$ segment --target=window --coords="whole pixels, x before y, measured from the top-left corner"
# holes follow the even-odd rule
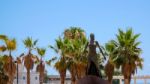
[[[35,77],[35,80],[39,79],[37,78],[39,77]]]
[[[23,80],[25,80],[25,76],[23,76]]]

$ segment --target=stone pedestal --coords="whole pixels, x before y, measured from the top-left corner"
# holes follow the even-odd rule
[[[77,81],[77,84],[109,84],[108,81],[98,78],[100,77],[92,76],[87,76]]]

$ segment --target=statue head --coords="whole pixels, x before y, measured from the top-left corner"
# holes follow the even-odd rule
[[[93,41],[95,40],[95,37],[93,33],[91,33],[90,36],[90,40]]]

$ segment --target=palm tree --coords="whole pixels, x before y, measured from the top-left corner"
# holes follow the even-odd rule
[[[26,66],[27,74],[27,84],[30,84],[30,70],[32,70],[34,66],[34,60],[33,59],[37,58],[32,54],[32,50],[36,48],[35,47],[37,43],[38,40],[31,40],[33,39],[29,37],[27,38],[23,41],[23,42],[26,47],[27,49],[28,47],[28,51],[29,50],[27,55],[23,58],[24,64],[25,68]]]
[[[117,53],[116,60],[114,60],[115,63],[118,67],[121,66],[122,72],[123,75],[125,80],[125,84],[130,84],[131,77],[132,73],[134,76],[135,72],[136,74],[137,68],[138,67],[142,68],[142,63],[143,59],[140,56],[142,50],[140,50],[142,49],[138,47],[140,43],[138,40],[137,42],[137,40],[140,35],[141,34],[134,34],[132,29],[131,28],[129,29],[125,32],[120,29],[119,30],[119,34],[115,35],[117,36],[117,40],[115,42],[115,40],[113,41],[116,46],[117,46],[116,49],[117,47],[116,51]]]
[[[0,55],[0,84],[7,84],[8,79],[4,78],[7,77],[8,77],[4,72],[3,66],[4,64],[3,60],[3,56]],[[7,48],[3,45],[0,45],[0,52],[4,52],[6,49]],[[6,36],[4,35],[0,35],[0,40],[5,40],[6,38]]]
[[[68,41],[66,50],[67,52],[65,53],[65,57],[66,57],[68,61],[67,62],[67,66],[68,64],[67,68],[69,71],[71,75],[72,84],[75,84],[77,79],[79,79],[85,76],[86,69],[87,59],[85,54],[83,54],[84,47],[85,47],[86,42],[87,41],[83,42],[83,39],[78,39],[80,40],[76,39],[72,40],[74,39]]]
[[[5,73],[3,67],[4,63],[3,56],[0,56],[0,84],[7,84],[8,83],[8,79],[9,79],[7,75]]]
[[[64,34],[64,38],[73,39],[74,39],[77,38],[75,39],[85,37],[85,33],[84,30],[79,27],[71,27],[67,29],[65,29],[65,30],[63,34]]]
[[[79,28],[76,27],[72,27],[70,29],[66,29],[63,34],[65,36],[63,38],[60,37],[56,40],[56,45],[53,47],[53,46],[49,46],[56,51],[56,53],[60,54],[61,57],[60,58],[58,61],[56,62],[55,67],[59,71],[62,80],[61,80],[62,82],[61,83],[64,84],[64,80],[66,75],[66,71],[68,69],[71,75],[72,84],[75,83],[76,80],[76,74],[78,72],[78,78],[80,78],[81,77],[81,73],[80,72],[82,71],[79,71],[79,70],[85,70],[85,67],[83,67],[84,69],[82,69],[82,67],[78,68],[78,71],[77,69],[76,66],[81,66],[82,65],[83,66],[83,64],[81,64],[82,62],[77,62],[77,59],[79,59],[81,55],[81,53],[78,53],[82,51],[79,51],[79,50],[83,50],[83,46],[78,44],[83,44],[83,42],[86,42],[86,40],[84,36],[84,41],[81,42],[80,40],[78,40],[79,38],[83,38],[83,35],[82,36],[83,32],[80,31],[84,31]],[[82,46],[82,49],[81,46]],[[78,52],[77,49],[78,49]],[[75,56],[77,56],[75,57]],[[77,64],[77,63],[79,63]],[[80,73],[80,74],[79,74]],[[79,76],[80,76],[80,77]]]
[[[86,64],[87,61],[84,59],[84,62],[82,58],[84,58],[85,55],[83,55],[83,53],[84,47],[87,42],[87,41],[84,30],[80,29],[82,28],[74,27],[70,27],[70,28],[65,30],[64,34],[64,38],[69,40],[66,42],[67,46],[66,50],[68,51],[65,54],[65,56],[69,57],[69,60],[67,64],[69,65],[68,68],[68,69],[70,72],[71,76],[72,84],[75,84],[76,82],[76,75],[78,78],[79,79],[85,75],[84,71],[85,73],[86,71],[86,66],[87,62]]]
[[[114,45],[113,41],[109,41],[111,42],[106,43],[105,48],[107,52],[107,53],[109,56],[109,58],[105,66],[105,71],[106,75],[108,78],[108,80],[109,84],[112,84],[112,79],[115,67],[115,65],[113,61],[113,57],[117,55],[115,55],[115,50],[116,46]]]
[[[64,56],[65,49],[64,42],[60,37],[59,38],[55,40],[56,44],[55,46],[50,46],[52,45],[48,46],[56,52],[56,53],[60,55],[60,56],[59,60],[55,63],[54,67],[56,68],[56,71],[57,69],[60,75],[61,83],[62,84],[66,83],[65,82],[66,73],[67,67],[66,58]]]
[[[4,42],[6,44],[0,47],[1,49],[0,50],[4,52],[6,49],[9,53],[9,55],[5,55],[6,59],[3,66],[4,68],[4,70],[9,78],[9,84],[12,84],[13,82],[14,77],[16,73],[16,66],[13,59],[11,52],[15,50],[16,48],[16,40],[14,39],[8,39],[8,37],[4,35],[0,35],[0,40],[1,38]]]
[[[37,48],[37,51],[40,56],[40,63],[38,64],[36,69],[38,73],[39,71],[40,75],[39,77],[41,78],[39,78],[40,80],[39,79],[40,83],[41,84],[43,84],[44,77],[45,65],[43,59],[42,59],[45,54],[46,50],[47,49],[41,48]]]
[[[76,37],[76,40],[71,37],[72,38],[64,37],[63,40],[60,36],[59,38],[54,41],[56,41],[56,45],[54,46],[50,46],[50,48],[51,48],[57,53],[60,55],[60,59],[55,63],[55,68],[59,71],[61,79],[61,84],[64,84],[64,80],[66,75],[66,70],[68,69],[71,75],[72,84],[74,84],[76,80],[76,75],[79,78],[84,77],[82,76],[86,74],[84,74],[86,69],[85,70],[86,63],[83,64],[81,60],[84,60],[82,56],[83,51],[85,46],[82,44],[85,44],[87,40],[85,39],[87,38],[82,39],[82,41],[78,40],[77,37],[73,36],[75,39]]]
[[[61,55],[60,59],[57,63],[58,66],[60,64],[58,63],[65,62],[63,66],[67,66],[64,68],[67,68],[69,70],[71,77],[72,84],[75,84],[76,80],[76,76],[78,79],[84,76],[86,71],[86,65],[87,60],[82,58],[86,58],[84,54],[83,56],[83,52],[86,42],[87,44],[87,40],[85,36],[84,32],[81,28],[75,27],[71,27],[67,29],[66,29],[63,34],[63,38],[59,37],[56,41],[57,46],[55,47],[58,47],[54,49],[54,46],[53,48],[55,51]],[[67,72],[63,70],[67,70],[65,69],[61,70],[64,71],[65,74]],[[62,53],[57,52],[59,51]]]
[[[54,66],[56,69],[56,71],[57,69],[60,75],[61,83],[61,84],[65,84],[65,80],[66,76],[67,65],[65,60],[66,59],[62,58],[60,59],[56,62]]]
[[[76,80],[76,76],[79,79],[83,77],[84,76],[85,76],[87,60],[85,56],[86,56],[83,52],[85,45],[87,42],[87,40],[85,36],[84,30],[80,29],[82,28],[75,27],[71,27],[67,29],[66,29],[63,34],[63,38],[59,37],[60,38],[56,39],[56,44],[55,46],[51,46],[49,47],[53,49],[53,50],[60,55],[60,59],[56,62],[55,67],[59,72],[62,80],[62,84],[64,83],[65,76],[67,68],[69,70],[71,77],[71,79],[72,83],[70,84],[75,84]]]

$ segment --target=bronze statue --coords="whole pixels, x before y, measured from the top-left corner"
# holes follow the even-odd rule
[[[87,48],[89,49],[88,54],[88,59],[87,70],[86,74],[88,75],[92,75],[97,76],[101,78],[103,77],[100,75],[100,74],[98,62],[97,57],[96,48],[98,47],[101,53],[104,57],[104,59],[106,59],[102,50],[98,42],[96,41],[95,40],[94,34],[91,33],[90,36],[90,42],[87,43],[85,47],[85,48],[84,52]]]

